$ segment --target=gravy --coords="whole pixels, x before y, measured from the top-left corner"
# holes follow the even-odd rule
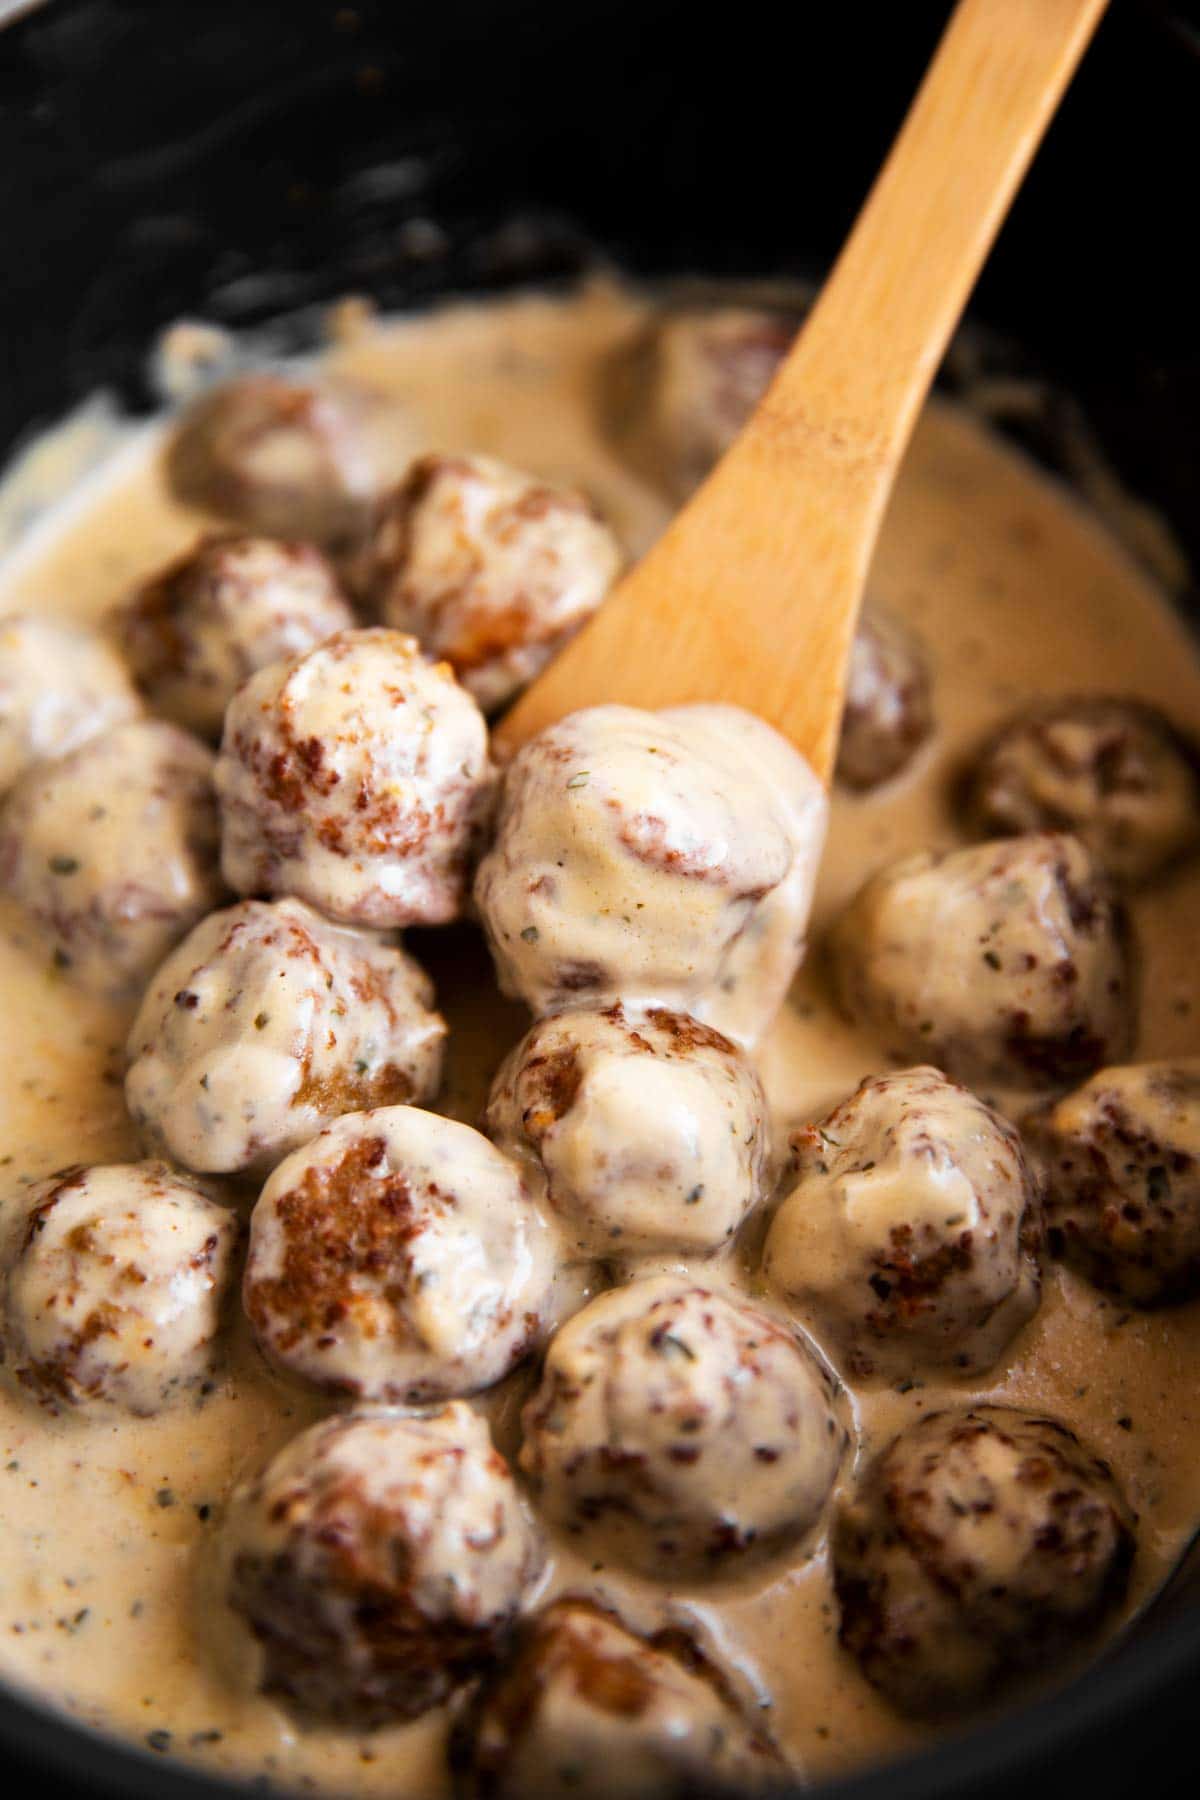
[[[211,1582],[210,1544],[229,1486],[327,1407],[265,1369],[236,1307],[227,1356],[212,1392],[153,1419],[55,1417],[0,1389],[0,1671],[92,1724],[209,1767],[295,1788],[434,1796],[446,1793],[444,1712],[363,1738],[300,1726],[236,1683],[213,1644],[236,1630]],[[934,662],[937,732],[906,774],[874,795],[837,793],[812,923],[813,953],[761,1054],[779,1142],[885,1064],[879,1046],[833,1013],[819,956],[823,929],[866,875],[901,850],[960,842],[947,796],[953,769],[990,727],[1030,695],[1063,691],[1119,692],[1149,699],[1183,722],[1200,716],[1200,658],[1154,583],[1068,494],[951,405],[929,404],[889,508],[871,589],[922,634]],[[521,297],[394,323],[357,319],[327,351],[327,367],[376,388],[400,406],[388,452],[398,472],[413,450],[472,448],[588,490],[634,556],[662,529],[670,509],[603,436],[597,399],[606,357],[643,315],[648,302],[605,283],[566,299]],[[1111,1461],[1141,1518],[1130,1611],[1155,1590],[1200,1514],[1200,1305],[1131,1314],[1051,1263],[1041,1309],[985,1380],[855,1394],[864,1460],[904,1422],[948,1399],[1001,1398],[1059,1414]],[[919,1745],[927,1731],[892,1712],[839,1649],[826,1554],[707,1587],[665,1593],[636,1578],[593,1568],[557,1546],[544,1591],[581,1586],[615,1602],[635,1624],[689,1623],[756,1697],[787,1754],[812,1777]],[[14,909],[0,910],[0,979],[6,999],[8,1053],[0,1074],[0,1192],[9,1218],[25,1184],[66,1163],[137,1154],[120,1089],[127,1016],[77,991],[37,953]],[[189,545],[204,521],[168,495],[153,427],[132,438],[30,532],[0,572],[0,610],[42,609],[97,621],[135,582]],[[1200,866],[1192,865],[1132,903],[1143,975],[1138,1058],[1200,1052]],[[409,938],[434,975],[452,1030],[443,1110],[474,1121],[496,1064],[525,1026],[521,1011],[498,998],[479,939],[467,928]],[[484,1401],[508,1450],[529,1377],[521,1372]],[[1014,1113],[1029,1099],[988,1095]]]

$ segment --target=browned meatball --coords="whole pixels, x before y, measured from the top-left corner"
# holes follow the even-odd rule
[[[101,638],[66,622],[35,614],[5,616],[0,622],[0,795],[4,794],[27,768],[41,760],[62,756],[119,723],[137,716],[141,708],[122,660]]]
[[[1027,1136],[1046,1182],[1045,1210],[1049,1248],[1099,1286],[1140,1305],[1190,1298],[1200,1291],[1200,1060],[1109,1068],[1026,1123]]]
[[[868,1679],[904,1711],[939,1714],[989,1698],[1001,1680],[1035,1664],[1047,1664],[1094,1631],[1124,1591],[1135,1546],[1132,1516],[1107,1466],[1093,1458],[1064,1425],[1001,1406],[929,1414],[901,1433],[869,1469],[854,1501],[843,1509],[834,1532],[834,1570],[843,1645],[857,1657]]]
[[[239,1233],[237,1216],[159,1162],[85,1167],[63,1170],[30,1189],[14,1240],[9,1246],[0,1294],[0,1362],[24,1388],[53,1410],[65,1406],[149,1416],[209,1376]]]
[[[351,546],[362,536],[378,476],[360,414],[361,400],[349,391],[306,384],[265,372],[241,376],[211,391],[186,413],[170,444],[167,461],[168,478],[177,495],[186,502],[229,517],[249,529],[275,537],[307,539],[335,552]]]
[[[840,1363],[858,1375],[908,1375],[923,1369],[979,1370],[989,1367],[1039,1304],[1037,1191],[1015,1129],[974,1095],[927,1067],[866,1080],[825,1118],[795,1135],[796,1175],[772,1221],[764,1252],[763,1275],[780,1296],[833,1342]]]
[[[560,1599],[523,1627],[512,1655],[485,1685],[455,1735],[451,1752],[460,1793],[472,1800],[610,1800],[661,1800],[716,1783],[741,1793],[783,1776],[783,1766],[766,1734],[746,1717],[727,1679],[684,1632],[668,1629],[647,1638],[634,1633],[613,1613],[583,1598]]]
[[[302,1714],[360,1729],[418,1717],[487,1665],[502,1643],[542,1566],[542,1547],[502,1456],[492,1447],[486,1422],[460,1402],[428,1416],[373,1409],[322,1420],[284,1446],[259,1477],[235,1492],[226,1524],[225,1551],[230,1605],[245,1621],[261,1648],[259,1686]]]
[[[525,744],[506,769],[492,848],[479,864],[475,892],[503,991],[522,998],[537,1015],[621,999],[685,1011],[745,1045],[760,1037],[781,1003],[804,951],[804,935],[828,812],[826,797],[805,759],[766,723],[739,708],[713,704],[672,708],[656,713],[614,704],[585,708],[559,721]]]
[[[972,824],[987,835],[1052,829],[1074,832],[1112,876],[1130,886],[1147,882],[1200,843],[1200,756],[1157,708],[1129,699],[1088,696],[1053,699],[1035,706],[1008,723],[985,748],[967,786],[966,809]]]
[[[167,954],[223,896],[217,862],[217,822],[211,750],[180,729],[163,721],[133,720],[81,745],[68,755],[30,767],[5,798],[0,813],[0,885],[22,904],[49,948],[55,965],[92,990],[123,997],[138,992]]]
[[[799,1333],[746,1301],[670,1274],[642,1278],[600,1295],[564,1325],[549,1346],[541,1387],[524,1409],[521,1463],[547,1516],[612,1557],[660,1580],[724,1574],[732,1563],[798,1543],[819,1525],[847,1442],[835,1384]]]
[[[335,924],[295,899],[248,901],[207,916],[160,966],[144,996],[129,1036],[125,1104],[148,1145],[197,1172],[264,1176],[336,1117],[360,1108],[432,1100],[440,1082],[445,1023],[432,1008],[432,985],[417,963],[387,938]]]
[[[863,610],[852,647],[836,769],[839,782],[862,791],[879,785],[903,770],[929,735],[933,724],[930,675],[924,647],[914,633],[888,610],[871,601]]]
[[[295,895],[341,923],[379,927],[445,923],[459,914],[492,803],[494,779],[484,718],[445,663],[433,663],[405,633],[380,628],[343,632],[300,656],[258,671],[229,705],[215,777],[221,807],[222,865],[227,882],[240,894]]]
[[[660,315],[640,334],[617,374],[622,434],[632,455],[678,498],[684,498],[700,483],[732,442],[763,395],[796,334],[796,314],[744,306],[679,308]]]
[[[1076,838],[1043,833],[941,853],[917,852],[886,866],[866,883],[835,926],[829,944],[839,1005],[851,1020],[874,1028],[896,1059],[926,1058],[965,1081],[1003,1081],[1015,1086],[1063,1086],[1126,1051],[1133,1031],[1132,980],[1123,915],[1105,878]]]
[[[563,1227],[570,1250],[578,1256],[620,1260],[672,1255],[707,1257],[727,1246],[746,1216],[766,1195],[770,1131],[763,1089],[753,1066],[731,1041],[686,1014],[616,1005],[603,1010],[575,1009],[539,1022],[508,1056],[495,1077],[484,1127],[501,1147],[527,1161]]]
[[[536,1340],[549,1307],[554,1266],[551,1233],[530,1198],[517,1166],[470,1126],[409,1106],[392,1106],[344,1116],[277,1165],[253,1210],[243,1294],[245,1308],[260,1347],[274,1364],[330,1391],[367,1399],[418,1404],[475,1392],[505,1377]]]
[[[203,736],[218,737],[227,705],[239,687],[256,671],[282,658],[299,655],[355,622],[329,563],[313,545],[231,534],[210,536],[147,582],[120,615],[117,623],[126,655],[148,700],[157,712]]]
[[[527,684],[598,607],[619,571],[622,555],[617,541],[582,493],[545,483],[489,457],[430,454],[419,458],[393,493],[380,504],[358,575],[366,597],[384,623],[415,635],[429,654],[446,659],[485,711],[495,711]]]

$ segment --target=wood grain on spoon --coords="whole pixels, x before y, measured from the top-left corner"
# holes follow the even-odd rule
[[[791,738],[827,783],[836,753],[848,657],[873,548],[897,467],[945,347],[1020,181],[1107,0],[960,0],[892,151],[803,331],[742,434],[660,540],[611,594],[598,614],[516,704],[495,735],[509,749],[577,707],[613,700],[646,707],[719,699],[752,709]]]

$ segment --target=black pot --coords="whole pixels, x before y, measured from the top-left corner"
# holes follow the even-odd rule
[[[0,32],[0,185],[4,225],[0,315],[0,456],[82,394],[106,385],[131,405],[149,405],[143,358],[154,329],[185,313],[246,329],[289,314],[298,342],[311,327],[303,309],[349,290],[407,307],[443,294],[570,277],[602,251],[637,274],[815,275],[838,247],[950,10],[943,0],[865,0],[708,10],[667,0],[442,0],[424,7],[371,0],[52,0]],[[1078,400],[1129,487],[1154,501],[1200,561],[1200,375],[1194,282],[1185,274],[1194,236],[1200,30],[1183,8],[1116,0],[984,275],[973,312],[1008,350]],[[1189,1734],[1200,1671],[1200,1610],[1174,1605],[1099,1665],[1044,1702],[902,1765],[841,1784],[843,1800],[910,1800],[1090,1789],[1095,1796],[1196,1791],[1200,1758]],[[0,1693],[0,1751],[10,1791],[227,1800],[239,1790],[101,1739],[10,1693]],[[1033,450],[1052,462],[1060,449],[1053,406],[1035,427]]]

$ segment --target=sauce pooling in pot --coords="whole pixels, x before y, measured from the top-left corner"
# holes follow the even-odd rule
[[[211,1383],[156,1418],[57,1416],[0,1389],[0,1669],[87,1721],[208,1766],[296,1787],[430,1795],[446,1792],[446,1710],[368,1735],[297,1723],[228,1672],[237,1631],[214,1581],[213,1536],[231,1486],[333,1405],[268,1371],[237,1308],[230,1346]],[[816,948],[758,1056],[779,1143],[888,1065],[886,1046],[836,1013],[819,949],[828,927],[866,876],[903,851],[963,843],[950,797],[956,770],[990,730],[1030,698],[1064,692],[1117,692],[1150,701],[1181,721],[1200,716],[1200,664],[1184,629],[1147,576],[1069,496],[959,411],[936,401],[926,410],[888,513],[871,592],[923,638],[931,659],[937,727],[906,775],[871,793],[836,791],[809,937]],[[611,355],[645,316],[647,302],[605,285],[563,301],[526,297],[350,333],[327,353],[330,372],[362,382],[397,404],[396,425],[381,450],[397,477],[415,452],[472,450],[584,489],[634,556],[662,529],[672,507],[611,440],[600,401]],[[860,1468],[899,1428],[948,1401],[999,1400],[1058,1415],[1110,1462],[1138,1516],[1138,1551],[1126,1609],[1154,1591],[1200,1514],[1200,1408],[1193,1373],[1200,1350],[1200,1303],[1143,1313],[1106,1298],[1058,1263],[1047,1263],[1043,1304],[986,1376],[866,1387],[853,1394]],[[839,1646],[828,1553],[773,1561],[713,1584],[656,1583],[589,1560],[554,1539],[541,1593],[588,1592],[642,1628],[690,1627],[759,1705],[785,1754],[812,1776],[915,1746],[927,1733],[886,1704]],[[15,906],[0,914],[0,967],[11,1052],[0,1075],[0,1140],[8,1225],[27,1186],[65,1164],[137,1155],[120,1088],[129,1010],[83,993],[50,966]],[[204,519],[170,494],[159,433],[140,435],[33,532],[0,574],[0,608],[93,622],[192,542]],[[1200,868],[1191,864],[1131,899],[1140,963],[1139,1061],[1200,1052]],[[474,1122],[495,1069],[528,1022],[497,994],[476,936],[461,928],[420,941],[451,1028],[442,1109]],[[480,1401],[508,1454],[531,1379],[521,1372]],[[984,1095],[1017,1117],[1030,1097],[997,1091]],[[718,1278],[737,1290],[757,1285],[735,1267]]]

